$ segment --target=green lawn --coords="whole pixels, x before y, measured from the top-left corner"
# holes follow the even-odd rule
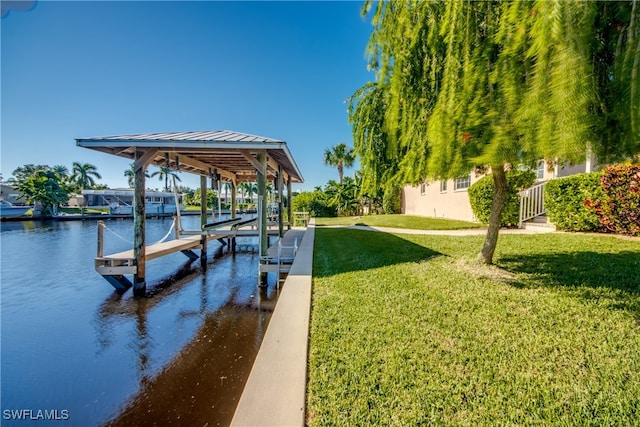
[[[82,208],[76,207],[60,207],[57,211],[61,213],[74,214],[79,214],[83,212]],[[84,214],[96,214],[109,213],[109,208],[84,208]]]
[[[495,259],[497,267],[482,267],[473,262],[485,236],[462,237],[384,234],[354,229],[316,229],[313,300],[310,339],[307,422],[312,426],[329,425],[367,426],[372,425],[414,426],[419,425],[638,425],[640,412],[640,241],[604,236],[553,234],[500,236]]]
[[[463,221],[444,219],[404,215],[399,214],[397,215],[372,215],[349,217],[325,218],[327,217],[316,218],[316,225],[321,226],[344,225],[362,225],[382,227],[391,227],[407,229],[440,230],[447,230],[477,228],[482,227],[482,224]]]

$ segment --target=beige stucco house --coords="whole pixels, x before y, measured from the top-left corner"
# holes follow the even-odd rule
[[[426,181],[417,186],[404,186],[402,193],[402,213],[412,215],[471,221],[477,221],[470,206],[467,189],[485,175],[470,172],[467,176],[444,181]],[[553,179],[596,170],[597,166],[592,155],[585,163],[579,165],[551,166],[543,161],[539,161],[535,170],[538,182],[543,182]]]

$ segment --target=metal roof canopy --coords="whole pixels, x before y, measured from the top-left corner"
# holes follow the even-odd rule
[[[209,177],[218,172],[222,181],[231,181],[235,183],[257,181],[257,170],[261,167],[256,157],[259,152],[265,149],[268,157],[267,168],[268,180],[277,177],[278,165],[282,167],[284,179],[294,183],[303,183],[303,178],[287,146],[285,141],[231,131],[215,131],[158,133],[136,134],[76,139],[76,144],[79,146],[134,160],[137,151],[145,151],[151,157],[144,163]]]

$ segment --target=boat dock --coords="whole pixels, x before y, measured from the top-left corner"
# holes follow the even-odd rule
[[[279,279],[278,283],[282,282],[290,270],[293,263],[303,236],[306,230],[306,226],[301,228],[293,228],[287,231],[284,236],[268,248],[266,257],[261,257],[259,267],[259,272],[263,273],[274,272],[279,274]]]
[[[267,184],[272,182],[275,189],[274,201],[277,205],[278,225],[277,236],[284,237],[284,198],[285,185],[288,199],[292,199],[292,183],[303,183],[302,176],[285,142],[281,140],[226,130],[212,131],[133,134],[75,139],[78,146],[133,160],[134,179],[132,203],[133,219],[133,261],[126,252],[126,260],[120,265],[114,265],[119,262],[103,255],[99,267],[136,267],[125,271],[133,271],[133,292],[135,296],[144,296],[146,292],[146,268],[147,250],[155,256],[166,253],[182,251],[189,255],[191,250],[198,247],[197,239],[200,240],[201,257],[206,256],[206,242],[212,238],[222,239],[230,238],[231,230],[226,237],[203,228],[189,241],[148,248],[145,240],[146,168],[153,165],[195,174],[200,177],[200,207],[202,226],[206,220],[208,181],[212,190],[220,193],[223,181],[231,186],[231,210],[233,218],[237,210],[236,191],[239,184],[245,182],[256,182],[258,191],[257,201],[258,211],[257,232],[261,259],[266,258],[269,245]],[[115,286],[130,287],[131,282],[120,274],[102,275]],[[287,219],[293,218],[290,202],[287,206]],[[266,272],[260,272],[260,281],[266,280]],[[220,199],[217,207],[221,210]],[[180,235],[175,240],[183,239]]]
[[[172,227],[175,231],[174,240],[162,241],[144,246],[145,260],[151,260],[180,251],[192,260],[206,257],[207,243],[212,240],[218,240],[224,245],[228,245],[235,253],[235,242],[237,237],[260,237],[256,218],[245,220],[237,218],[202,225],[202,230],[185,230],[181,228],[180,217],[176,216]],[[133,249],[107,255],[104,254],[104,231],[106,227],[103,221],[98,221],[98,250],[95,259],[95,269],[101,275],[120,293],[125,293],[133,284],[125,275],[129,274],[134,275],[139,271]],[[259,272],[278,272],[282,274],[287,273],[295,256],[295,252],[305,229],[293,229],[286,232],[284,236],[268,248],[267,255],[261,258]],[[276,228],[267,227],[267,237],[278,237],[280,231]],[[193,250],[200,250],[200,255],[196,254]]]

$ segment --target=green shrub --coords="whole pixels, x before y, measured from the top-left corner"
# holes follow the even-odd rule
[[[552,180],[545,185],[545,207],[550,221],[555,224],[558,229],[569,231],[599,231],[601,228],[598,216],[594,210],[589,208],[587,200],[598,201],[602,196],[602,189],[600,185],[601,173],[595,172],[569,176]]]
[[[506,172],[507,182],[507,196],[501,219],[501,226],[513,227],[518,225],[519,221],[519,212],[520,200],[519,191],[529,187],[535,182],[535,173],[529,170],[525,171],[514,170]],[[489,220],[493,201],[493,192],[494,186],[492,174],[490,174],[475,182],[468,190],[469,200],[475,216],[479,221],[486,224]]]
[[[401,213],[401,206],[402,196],[401,187],[391,186],[385,189],[383,197],[383,209],[386,214],[397,214]]]
[[[614,165],[605,168],[599,180],[602,190],[600,197],[586,199],[586,205],[597,217],[602,228],[616,233],[640,236],[640,165],[634,165],[627,163]]]
[[[309,212],[312,217],[333,217],[337,216],[337,211],[335,206],[331,206],[324,192],[318,190],[311,192],[301,192],[294,197],[292,201],[292,210],[295,212]]]

